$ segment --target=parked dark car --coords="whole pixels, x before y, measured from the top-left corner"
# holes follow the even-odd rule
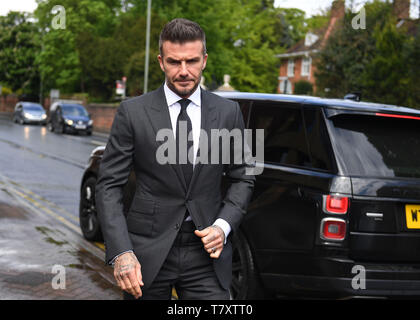
[[[264,161],[256,163],[264,168],[263,174],[257,176],[254,193],[241,227],[232,237],[234,248],[232,295],[236,299],[264,298],[285,295],[289,296],[346,297],[355,296],[420,297],[420,111],[408,108],[346,100],[284,95],[228,92],[219,95],[239,102],[248,129],[264,129]],[[89,240],[101,241],[102,237],[96,215],[94,193],[98,168],[105,147],[99,147],[93,151],[81,184],[80,223],[83,234]],[[135,179],[133,171],[124,192],[124,205],[128,212],[135,189]],[[257,137],[254,130],[252,147],[254,156]],[[224,180],[222,188],[226,191],[229,181]]]
[[[15,107],[12,120],[16,123],[23,124],[28,123],[45,125],[46,123],[47,117],[45,109],[43,108],[41,104],[33,102],[18,102]]]
[[[67,103],[57,102],[51,105],[49,119],[47,125],[48,130],[58,133],[76,133],[83,132],[88,135],[92,135],[92,129],[93,121],[91,119],[89,114],[83,105],[72,103]]]

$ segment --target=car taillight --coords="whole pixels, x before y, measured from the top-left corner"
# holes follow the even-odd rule
[[[391,114],[381,113],[376,113],[376,116],[389,117],[395,118],[410,119],[420,120],[420,117],[404,115]]]
[[[327,213],[342,214],[346,214],[348,210],[349,202],[349,201],[348,197],[346,197],[335,195],[326,195],[328,196],[324,196],[324,211]]]
[[[345,239],[346,231],[346,224],[345,220],[333,218],[324,218],[321,222],[321,237],[323,240],[327,240],[340,241]]]

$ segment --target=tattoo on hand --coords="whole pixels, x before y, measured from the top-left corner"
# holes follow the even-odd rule
[[[122,257],[118,257],[115,264],[116,270],[119,273],[127,271],[135,267],[137,260],[136,256],[132,253],[128,254],[130,255],[123,255]]]
[[[224,241],[225,235],[223,230],[218,226],[215,226],[215,225],[211,227],[215,228],[221,237],[222,239],[222,241]],[[214,235],[213,238],[211,240],[212,242],[215,238],[215,237]]]

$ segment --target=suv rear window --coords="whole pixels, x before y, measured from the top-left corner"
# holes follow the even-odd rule
[[[420,121],[418,120],[385,117],[364,115],[340,115],[331,119],[335,129],[336,148],[341,155],[350,175],[360,176],[381,177],[403,177],[420,178]]]

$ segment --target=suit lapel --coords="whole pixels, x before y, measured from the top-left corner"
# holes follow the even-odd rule
[[[148,112],[151,124],[155,132],[155,138],[158,131],[162,129],[171,129],[172,131],[172,126],[168,107],[167,102],[165,96],[163,85],[158,89],[156,90],[153,97],[152,102],[151,108],[146,108],[147,112]],[[187,190],[185,180],[181,169],[179,165],[174,164],[170,164],[171,167],[175,172],[182,187],[185,193]],[[172,143],[175,147],[175,140],[172,134],[168,143]],[[163,141],[156,141],[158,147],[163,144]]]
[[[201,88],[201,129],[207,133],[208,143],[208,147],[207,154],[210,155],[210,151],[211,143],[210,139],[211,137],[211,129],[217,127],[217,114],[216,110],[215,105],[212,104],[210,94],[205,90]],[[194,168],[193,174],[187,193],[187,197],[188,197],[192,189],[198,178],[201,169],[203,165],[202,163],[197,163]],[[200,142],[202,138],[202,134],[200,132]],[[200,145],[199,149],[197,153],[201,152],[200,151]],[[210,159],[207,160],[210,162]]]

